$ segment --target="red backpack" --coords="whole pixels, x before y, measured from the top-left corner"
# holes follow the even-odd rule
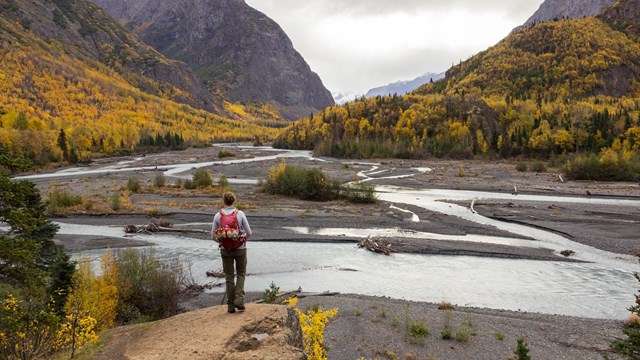
[[[221,247],[227,250],[233,250],[240,247],[246,243],[246,237],[241,233],[237,217],[238,209],[235,209],[233,213],[227,215],[220,209],[220,227],[215,232],[215,236]]]

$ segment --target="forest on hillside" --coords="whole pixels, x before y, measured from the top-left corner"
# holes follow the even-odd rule
[[[439,157],[470,158],[521,157],[543,159],[560,156],[580,156],[592,163],[612,162],[619,167],[631,166],[624,172],[635,174],[624,178],[637,178],[640,170],[640,83],[634,74],[640,74],[640,44],[598,19],[587,18],[538,24],[511,35],[495,46],[451,68],[443,80],[425,85],[411,94],[360,99],[342,106],[333,106],[315,115],[297,121],[274,141],[277,147],[313,149],[324,155],[364,158],[380,157],[418,158]]]
[[[0,19],[0,40],[7,45],[0,48],[2,63],[0,70],[0,147],[8,157],[24,158],[37,165],[61,161],[89,159],[97,154],[113,154],[151,148],[173,148],[202,142],[252,140],[256,137],[274,138],[278,130],[270,126],[274,125],[274,111],[266,105],[261,108],[225,103],[224,109],[238,119],[225,118],[169,99],[188,95],[175,87],[146,79],[147,85],[156,89],[150,93],[138,88],[107,64],[95,61],[89,62],[72,55],[59,42],[43,40],[27,30],[24,24],[10,22]],[[254,119],[256,113],[268,120]],[[60,138],[64,132],[64,143]]]

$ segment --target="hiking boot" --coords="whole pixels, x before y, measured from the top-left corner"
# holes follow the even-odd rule
[[[235,307],[233,305],[229,305],[228,308],[228,313],[235,313],[236,311]]]
[[[245,305],[243,304],[236,304],[235,307],[237,309],[240,311],[244,311],[245,309]]]

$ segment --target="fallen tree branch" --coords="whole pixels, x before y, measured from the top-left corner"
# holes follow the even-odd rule
[[[370,236],[358,243],[358,248],[364,248],[370,251],[383,254],[388,256],[392,252],[391,248],[391,244],[388,240],[382,239],[375,239]]]
[[[334,292],[324,291],[326,292],[314,293],[305,293],[298,295],[298,298],[303,298],[313,296],[335,296],[341,294],[338,292]]]
[[[166,232],[189,233],[208,233],[208,231],[197,229],[176,229],[172,227],[172,224],[163,222],[159,225],[155,222],[150,222],[149,224],[136,226],[137,225],[125,225],[125,233],[138,233],[151,234],[159,232]]]

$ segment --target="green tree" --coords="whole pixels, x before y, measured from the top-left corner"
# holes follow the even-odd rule
[[[46,218],[46,206],[42,203],[39,191],[32,182],[24,181],[13,182],[5,175],[0,175],[0,222],[4,222],[9,225],[10,229],[0,237],[0,282],[21,286],[38,286],[45,285],[51,268],[59,258],[57,248],[52,239],[59,227],[51,222]]]
[[[62,151],[64,160],[68,160],[68,150],[66,136],[64,129],[60,129],[60,132],[57,141],[58,146],[61,150]]]
[[[636,360],[640,359],[640,324],[636,321],[631,321],[629,326],[623,331],[627,338],[614,340],[611,344],[611,348],[617,353],[623,355],[626,359]],[[640,290],[635,296],[636,300],[635,305],[628,309],[636,316],[640,316]],[[640,283],[640,273],[635,272],[634,276]]]
[[[9,230],[0,235],[0,334],[0,358],[12,358],[29,359],[41,357],[55,347],[55,336],[60,323],[61,304],[66,303],[66,295],[74,268],[60,246],[56,246],[52,239],[58,227],[46,218],[46,206],[42,203],[39,191],[32,182],[24,181],[13,182],[6,175],[0,174],[0,222],[8,224]]]
[[[29,126],[29,121],[26,116],[23,112],[20,112],[17,117],[14,124],[14,128],[18,130],[27,130]]]

